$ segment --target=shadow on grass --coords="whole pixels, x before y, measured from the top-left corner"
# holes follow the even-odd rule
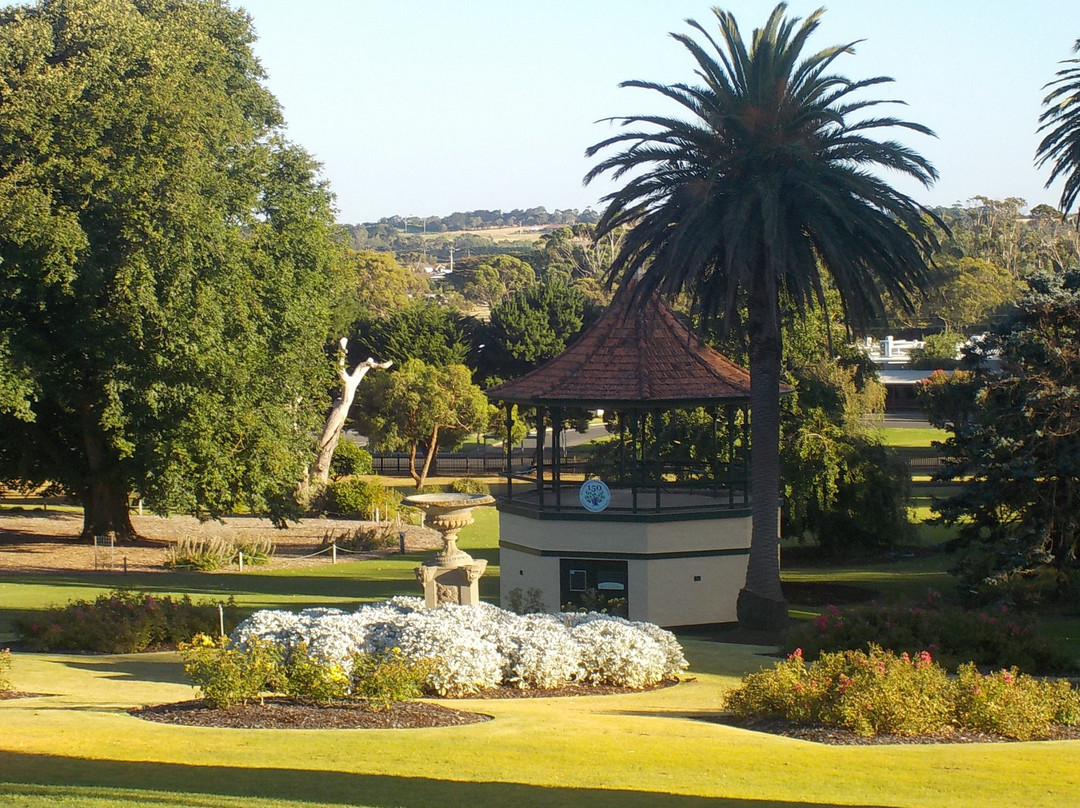
[[[57,797],[125,801],[131,805],[162,804],[181,806],[202,806],[215,803],[206,796],[225,798],[259,798],[391,808],[444,808],[458,805],[530,807],[587,806],[591,808],[653,808],[660,805],[676,808],[754,808],[758,806],[788,806],[792,808],[821,808],[830,804],[799,801],[784,802],[702,797],[629,790],[549,787],[497,782],[466,782],[418,777],[405,777],[289,769],[257,769],[200,766],[160,763],[112,761],[0,752],[0,798],[35,797],[43,801]]]
[[[190,685],[190,681],[184,673],[183,669],[174,658],[163,660],[159,658],[142,660],[129,657],[120,658],[113,656],[89,657],[80,655],[66,658],[61,663],[70,668],[92,672],[108,679],[135,680],[145,682]]]

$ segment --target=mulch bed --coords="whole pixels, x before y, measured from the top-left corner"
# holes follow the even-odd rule
[[[276,697],[265,699],[263,704],[239,706],[228,709],[211,709],[198,700],[152,706],[129,710],[130,714],[146,720],[176,725],[222,728],[262,729],[400,729],[456,726],[490,721],[492,716],[458,710],[426,702],[398,702],[385,711],[371,710],[355,703],[316,705]]]
[[[386,711],[374,711],[357,702],[349,702],[318,705],[282,697],[265,698],[263,703],[235,707],[227,710],[210,708],[200,700],[150,706],[129,710],[131,715],[147,720],[177,725],[223,728],[266,729],[400,729],[457,726],[493,720],[491,716],[420,701],[394,703]],[[495,699],[589,696],[639,692],[676,685],[677,680],[667,680],[649,688],[639,689],[626,687],[569,685],[551,689],[524,689],[505,687],[489,690],[470,698]]]
[[[39,697],[47,694],[15,691],[0,691],[0,701],[7,700]]]
[[[846,729],[816,725],[798,726],[781,720],[759,719],[738,719],[729,714],[719,714],[703,720],[758,732],[762,732],[830,745],[891,745],[981,743],[1016,742],[1016,739],[995,734],[966,730],[957,730],[918,736],[907,736],[887,734],[872,736],[862,736]],[[1055,727],[1049,736],[1038,740],[1080,740],[1080,727]]]

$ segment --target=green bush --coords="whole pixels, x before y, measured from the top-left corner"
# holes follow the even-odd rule
[[[181,644],[185,672],[200,692],[200,698],[209,706],[216,709],[226,709],[255,701],[282,679],[282,664],[280,648],[253,636],[245,649],[232,648],[227,637],[213,638],[205,634],[199,634],[189,643]]]
[[[333,478],[337,479],[357,475],[369,475],[373,473],[373,463],[370,453],[352,441],[346,438],[342,438],[337,445],[331,460],[330,471]]]
[[[933,734],[956,728],[986,732],[1022,740],[1049,736],[1054,727],[1080,725],[1080,694],[1066,681],[1042,681],[1019,674],[1015,668],[984,676],[971,663],[961,666],[954,680],[927,653],[897,655],[872,645],[868,652],[826,653],[807,667],[799,649],[776,665],[745,677],[740,687],[727,695],[726,705],[736,716],[780,719],[793,723],[843,727],[866,737],[883,733],[910,736]]]
[[[280,680],[273,683],[273,690],[294,698],[324,704],[343,700],[349,695],[350,677],[341,666],[329,663],[309,655],[307,643],[300,643],[290,654],[280,672]]]
[[[187,676],[199,690],[201,699],[212,708],[225,709],[257,700],[268,694],[281,694],[295,699],[323,704],[349,699],[362,699],[373,710],[386,710],[394,703],[419,697],[437,661],[431,660],[411,661],[397,648],[377,654],[356,654],[352,659],[352,670],[349,674],[340,666],[309,655],[307,644],[301,643],[285,659],[279,646],[252,636],[243,649],[232,645],[227,637],[214,638],[203,634],[180,646]]]
[[[236,555],[236,546],[231,542],[220,538],[202,539],[186,537],[167,548],[164,566],[171,569],[192,569],[202,571],[215,571],[231,564]]]
[[[192,569],[205,572],[218,570],[239,563],[239,554],[243,552],[243,560],[246,565],[261,565],[268,564],[274,555],[275,547],[272,541],[266,538],[259,538],[244,540],[239,543],[219,538],[202,539],[185,537],[178,542],[167,548],[164,566],[171,569]]]
[[[133,653],[155,648],[171,648],[201,632],[217,632],[219,628],[219,614],[217,605],[209,602],[194,604],[187,595],[180,599],[118,590],[92,600],[81,600],[47,610],[37,616],[17,619],[16,629],[31,651],[90,651],[106,653]],[[231,613],[236,607],[231,597],[228,604]]]
[[[990,611],[970,611],[942,603],[940,596],[931,591],[925,601],[915,606],[871,604],[842,610],[830,605],[822,615],[792,629],[787,642],[787,649],[801,648],[808,660],[816,659],[821,653],[868,648],[872,642],[896,653],[914,654],[926,648],[944,665],[951,669],[968,660],[985,667],[1000,668],[1018,667],[1029,673],[1040,674],[1059,672],[1073,668],[1076,663],[1067,654],[1042,638],[1035,623],[1002,606]]]
[[[9,649],[4,649],[0,651],[0,692],[9,692],[14,690],[14,686],[8,677],[12,667],[12,658]]]
[[[376,710],[386,710],[394,703],[417,698],[423,695],[424,685],[436,664],[436,660],[426,659],[411,662],[398,647],[376,654],[356,653],[352,659],[352,690],[354,697],[364,699],[370,707]]]
[[[480,494],[489,494],[490,490],[488,485],[482,481],[474,478],[459,478],[452,481],[447,487],[449,493]]]
[[[326,510],[335,515],[360,517],[366,519],[373,519],[377,510],[381,519],[386,520],[395,518],[398,514],[401,496],[395,491],[374,480],[366,481],[354,477],[333,482],[326,489]]]
[[[511,590],[508,594],[507,607],[509,611],[522,615],[536,613],[544,613],[548,610],[543,600],[543,590],[535,586],[524,591],[519,587]]]
[[[269,564],[273,557],[276,550],[274,543],[269,538],[253,538],[236,543],[237,557],[242,552],[244,564],[256,566]]]
[[[1021,740],[1047,737],[1056,725],[1075,726],[1080,723],[1080,692],[1073,690],[1067,681],[1050,681],[1040,680],[1021,674],[1014,668],[987,675],[981,674],[973,663],[959,667],[956,685],[956,707],[965,727]]]
[[[338,533],[334,531],[325,531],[320,544],[325,548],[335,543],[341,549],[356,552],[369,552],[383,550],[397,546],[399,542],[398,531],[392,524],[361,525],[352,530],[345,530]]]

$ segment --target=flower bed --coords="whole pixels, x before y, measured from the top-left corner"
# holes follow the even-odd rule
[[[865,738],[883,734],[908,737],[937,736],[956,730],[988,733],[1009,739],[1026,740],[1053,737],[1058,728],[1080,726],[1080,694],[1065,681],[1040,680],[1018,673],[1015,668],[984,675],[972,664],[962,665],[953,678],[924,651],[913,657],[906,654],[897,655],[871,644],[869,652],[824,653],[809,666],[798,649],[785,660],[744,678],[741,687],[728,694],[727,706],[738,719],[780,720],[791,724],[843,728]]]
[[[363,606],[352,614],[336,609],[309,609],[298,614],[282,611],[258,611],[234,630],[231,641],[240,651],[255,643],[270,643],[280,648],[285,658],[303,646],[306,654],[322,663],[349,671],[355,654],[380,655],[399,649],[405,658],[416,663],[433,661],[425,683],[426,689],[441,696],[467,696],[500,687],[549,689],[575,683],[643,688],[672,678],[688,666],[675,636],[652,624],[632,622],[604,614],[518,615],[487,604],[472,606],[445,605],[437,609],[425,609],[420,598],[398,597],[379,604]]]

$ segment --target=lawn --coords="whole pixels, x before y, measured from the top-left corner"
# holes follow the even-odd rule
[[[17,654],[11,676],[17,689],[48,695],[0,702],[0,804],[19,806],[304,806],[439,807],[471,803],[480,806],[609,806],[613,808],[750,806],[1073,806],[1080,783],[1076,742],[955,745],[828,746],[733,728],[707,720],[721,711],[723,696],[745,674],[769,662],[773,648],[718,643],[683,637],[692,670],[678,687],[634,694],[547,699],[453,701],[450,706],[486,713],[495,720],[470,726],[416,730],[239,730],[192,728],[149,723],[126,714],[131,707],[193,698],[176,653],[110,656]],[[301,569],[234,573],[10,579],[0,583],[0,631],[15,613],[98,593],[117,585],[221,600],[232,594],[243,609],[330,604],[347,606],[417,589],[412,573],[419,555]],[[786,580],[844,582],[902,596],[948,583],[940,555],[849,567],[788,570]],[[497,516],[494,509],[479,509],[476,524],[462,531],[461,545],[475,555],[497,562]],[[498,569],[483,578],[485,597],[495,598]],[[1074,632],[1075,622],[1051,626],[1064,637]]]
[[[40,698],[0,702],[0,804],[24,806],[244,805],[249,806],[439,806],[473,804],[485,806],[723,806],[789,805],[958,806],[1073,805],[1080,782],[1075,742],[932,746],[832,747],[736,729],[705,720],[718,712],[723,694],[743,672],[759,667],[770,649],[687,640],[692,680],[673,688],[635,694],[554,699],[454,701],[451,705],[493,715],[491,723],[430,730],[323,731],[194,729],[149,723],[126,714],[127,707],[192,698],[174,653],[127,656],[17,655],[13,677],[18,688],[51,694]]]

